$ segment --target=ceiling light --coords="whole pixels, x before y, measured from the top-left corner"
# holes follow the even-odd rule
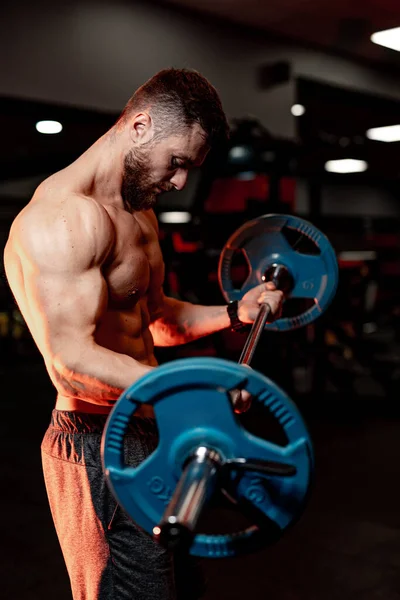
[[[400,125],[392,125],[388,126],[373,128],[367,130],[366,135],[369,139],[378,141],[387,142],[395,142],[400,141]]]
[[[163,212],[159,214],[159,221],[163,223],[172,224],[176,224],[187,223],[191,221],[191,214],[186,211],[170,211],[168,212]]]
[[[391,29],[380,31],[373,33],[370,37],[371,41],[376,44],[398,51],[400,51],[400,27],[396,27]]]
[[[249,159],[252,155],[252,150],[250,147],[246,146],[234,146],[229,150],[228,157],[231,161],[235,161],[245,159]]]
[[[329,172],[336,173],[351,173],[364,172],[368,168],[368,164],[363,160],[351,159],[347,158],[349,159],[332,160],[325,162],[325,170]]]
[[[338,254],[338,259],[345,261],[369,261],[377,259],[377,253],[374,251],[357,250],[355,251],[343,251]]]
[[[291,114],[296,117],[302,116],[305,112],[305,110],[306,110],[304,106],[300,104],[294,104],[291,108]]]
[[[61,132],[63,128],[61,123],[57,121],[49,120],[44,120],[36,123],[36,130],[41,133],[44,134],[56,134]]]

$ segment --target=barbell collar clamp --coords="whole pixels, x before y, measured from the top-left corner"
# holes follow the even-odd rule
[[[189,548],[194,538],[196,525],[205,506],[210,499],[216,488],[218,478],[230,477],[230,471],[247,472],[251,471],[274,477],[291,477],[297,475],[297,470],[295,466],[287,464],[257,459],[236,458],[223,461],[216,450],[201,446],[187,459],[183,472],[161,521],[153,530],[153,536],[159,543],[170,550],[185,550]]]
[[[241,471],[255,471],[269,476],[288,477],[294,477],[297,473],[297,468],[293,465],[272,461],[266,461],[258,459],[248,458],[250,459],[243,458],[227,459],[223,465],[223,472],[227,469],[230,471],[234,470]]]
[[[290,272],[286,266],[281,264],[274,263],[267,268],[262,277],[262,281],[266,282],[270,281],[275,284],[276,288],[282,291],[287,296],[293,288],[294,283],[293,278]]]

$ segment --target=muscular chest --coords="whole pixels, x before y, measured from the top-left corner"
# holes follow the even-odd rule
[[[145,214],[133,216],[125,212],[114,217],[116,235],[114,249],[104,274],[108,285],[110,307],[128,307],[133,305],[145,296],[151,301],[156,291],[161,288],[164,277],[164,266],[158,240],[158,235],[153,223]]]

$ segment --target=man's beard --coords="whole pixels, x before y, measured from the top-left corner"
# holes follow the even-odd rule
[[[155,184],[151,183],[150,174],[150,167],[146,158],[146,154],[131,150],[125,157],[121,193],[125,209],[130,212],[148,210],[154,207],[156,200]]]

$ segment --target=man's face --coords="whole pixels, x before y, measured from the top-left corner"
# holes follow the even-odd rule
[[[209,149],[205,141],[205,135],[200,126],[196,125],[179,135],[173,135],[169,137],[142,147],[131,149],[125,157],[122,187],[121,192],[125,208],[130,211],[148,210],[154,207],[158,194],[175,189],[180,190],[185,186],[189,169],[201,166]]]

